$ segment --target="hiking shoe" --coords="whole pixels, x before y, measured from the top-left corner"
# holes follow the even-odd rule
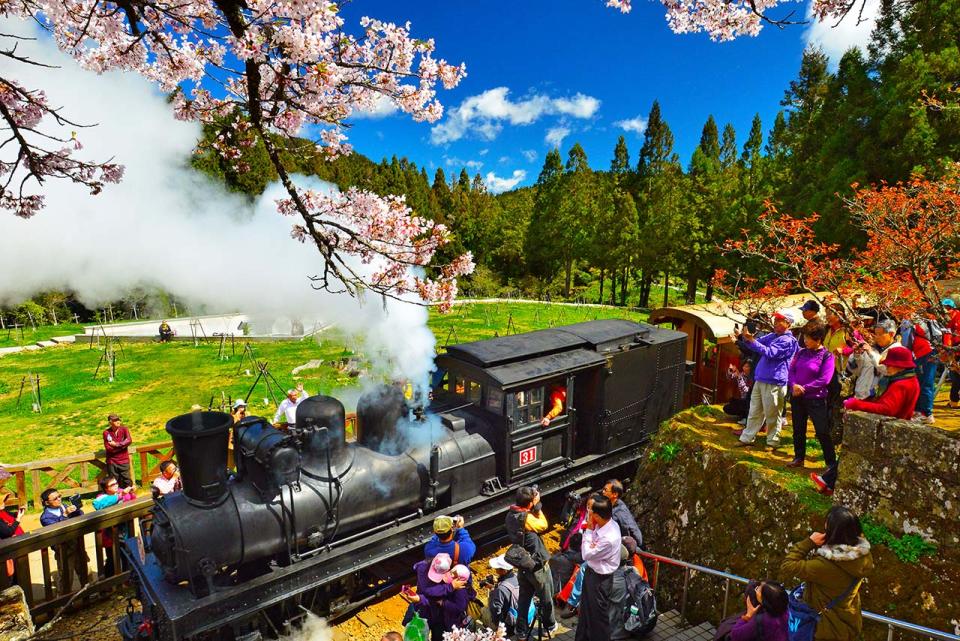
[[[555,623],[549,628],[547,630],[548,633],[551,637],[555,635],[561,630],[561,626],[559,622]]]
[[[931,413],[930,415],[923,415],[921,419],[921,422],[925,424],[931,425],[935,423],[935,421],[934,417]]]
[[[820,475],[814,473],[810,473],[810,478],[816,487],[818,492],[827,496],[831,496],[834,492],[827,484]]]
[[[804,458],[794,458],[792,461],[786,464],[786,467],[791,468],[804,468]]]

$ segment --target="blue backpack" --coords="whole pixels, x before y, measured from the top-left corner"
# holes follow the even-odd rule
[[[813,641],[817,625],[822,615],[825,611],[833,608],[841,601],[847,598],[859,585],[862,579],[855,579],[843,593],[834,598],[821,610],[817,612],[802,600],[804,588],[804,583],[788,592],[788,635],[789,641]]]

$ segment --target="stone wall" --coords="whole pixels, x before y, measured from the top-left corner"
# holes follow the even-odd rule
[[[836,500],[860,513],[867,513],[895,533],[914,533],[937,544],[942,555],[960,563],[960,432],[942,430],[935,427],[853,411],[845,416],[843,453]]]
[[[779,566],[789,546],[821,528],[831,500],[814,492],[805,471],[786,469],[782,462],[732,446],[734,441],[718,412],[685,411],[663,425],[651,445],[651,452],[672,452],[642,461],[627,501],[636,513],[650,551],[747,577],[782,579],[789,588],[797,583],[793,577],[779,577]],[[873,545],[876,569],[862,590],[866,610],[952,632],[960,626],[960,567],[956,553],[956,500],[957,486],[957,453],[923,429],[911,424],[892,425],[860,416],[846,433],[837,498],[851,503],[860,513],[887,525],[892,536],[902,534],[902,522],[908,522],[908,530],[922,529],[939,546],[934,554],[907,564],[885,545]],[[724,582],[696,574],[691,578],[687,606],[693,621],[719,621]],[[661,566],[660,581],[674,598],[664,606],[678,606],[682,573]],[[909,492],[908,471],[920,470],[925,488]],[[885,638],[886,629],[866,627],[863,634],[868,640]],[[742,595],[731,596],[730,608],[742,608]],[[887,479],[893,480],[901,491],[888,488]],[[951,501],[950,505],[933,506],[941,498]],[[901,501],[898,495],[913,497]]]

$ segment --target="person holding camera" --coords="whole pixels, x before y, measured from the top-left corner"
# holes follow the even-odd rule
[[[132,486],[120,488],[118,480],[110,475],[100,480],[101,493],[92,501],[94,509],[98,511],[136,498],[135,492]],[[118,533],[121,541],[128,535],[127,524],[115,527],[106,528],[100,531],[101,541],[106,557],[104,572],[105,577],[113,576],[115,572],[114,553],[114,532]]]
[[[760,358],[754,372],[755,383],[750,397],[750,406],[747,422],[739,438],[739,446],[751,446],[765,422],[768,431],[766,441],[768,446],[775,449],[780,446],[780,433],[781,429],[780,416],[786,400],[787,392],[788,366],[798,348],[798,342],[789,331],[795,320],[792,311],[784,310],[773,314],[773,332],[758,338],[745,327],[742,331],[734,330],[738,346],[758,354]]]
[[[84,548],[82,537],[76,539],[54,547],[59,573],[58,587],[61,595],[69,593],[72,589],[74,573],[79,577],[85,578],[87,570],[88,557]],[[79,496],[72,496],[64,506],[64,500],[58,489],[48,488],[41,493],[41,500],[45,508],[40,517],[41,527],[51,526],[71,518],[82,516],[83,512],[81,508],[82,503]]]
[[[500,555],[489,560],[489,565],[496,573],[496,577],[489,577],[481,581],[480,585],[488,585],[492,588],[489,597],[487,606],[481,610],[481,620],[484,626],[496,630],[501,623],[509,636],[515,632],[518,615],[519,589],[518,580],[513,566],[506,560],[504,555]],[[533,616],[528,616],[528,626]]]
[[[130,458],[128,449],[132,442],[132,437],[128,428],[121,423],[121,419],[115,412],[108,415],[108,427],[103,433],[103,438],[106,455],[107,473],[117,479],[122,487],[132,487],[132,479],[130,471]]]
[[[724,413],[736,417],[744,422],[749,413],[750,399],[753,383],[752,373],[753,369],[753,362],[744,359],[739,369],[731,363],[727,367],[726,378],[734,383],[737,388],[736,397],[730,398],[723,408]]]
[[[517,489],[515,504],[509,508],[505,521],[505,527],[511,546],[507,554],[507,561],[520,569],[518,576],[519,591],[518,602],[518,612],[527,612],[533,598],[537,597],[544,627],[553,635],[559,628],[554,616],[553,597],[553,583],[549,568],[549,553],[541,538],[541,534],[547,531],[549,524],[542,510],[539,489],[535,486],[524,486]],[[522,617],[517,620],[516,630],[518,637],[526,638],[530,626]]]
[[[6,539],[22,535],[25,533],[20,524],[27,508],[21,506],[16,510],[15,515],[5,510],[0,510],[0,540]],[[5,566],[6,571],[2,579],[0,579],[0,589],[6,588],[14,582],[15,572],[15,565],[13,559],[7,559]],[[0,471],[5,471],[0,468]]]
[[[442,515],[435,518],[433,524],[434,535],[427,543],[424,548],[425,558],[430,559],[441,553],[449,554],[454,564],[468,564],[472,561],[476,551],[476,546],[464,525],[464,520],[462,516],[448,516]]]
[[[157,496],[163,496],[182,490],[182,483],[177,465],[171,460],[166,460],[159,463],[160,475],[152,482],[152,489]]]
[[[714,637],[716,641],[788,641],[789,636],[788,621],[788,594],[781,584],[768,579],[763,581],[750,581],[745,588],[745,612],[726,619],[719,624]]]
[[[813,610],[822,616],[816,626],[815,640],[820,641],[854,641],[861,637],[862,617],[859,590],[863,580],[873,570],[874,564],[869,541],[864,536],[859,518],[846,507],[835,505],[826,513],[825,532],[816,532],[791,547],[781,565],[780,574],[786,577],[794,577],[804,582],[803,601]]]

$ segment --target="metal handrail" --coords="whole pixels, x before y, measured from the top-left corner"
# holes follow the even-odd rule
[[[655,589],[658,581],[660,563],[684,568],[684,577],[681,601],[680,617],[684,618],[689,580],[692,572],[698,572],[722,578],[725,582],[724,597],[721,619],[726,618],[727,606],[731,581],[747,584],[749,579],[730,573],[649,552],[637,550],[640,556],[652,560],[654,564],[651,585]],[[862,615],[863,619],[887,626],[887,640],[892,641],[895,629],[899,629],[916,634],[946,641],[960,641],[960,636],[951,633],[929,628],[905,621],[863,610]]]

